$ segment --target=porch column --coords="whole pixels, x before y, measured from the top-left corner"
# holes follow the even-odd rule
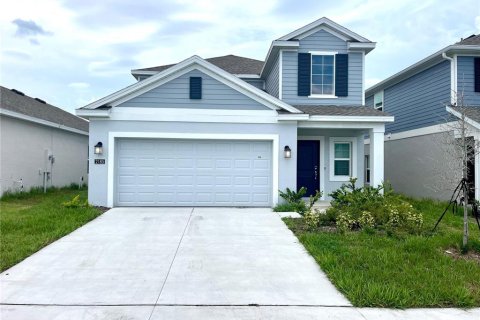
[[[384,180],[384,134],[385,130],[384,125],[383,125],[369,129],[370,145],[370,184],[372,187],[376,187],[381,184]]]
[[[480,145],[480,135],[475,133],[474,138],[474,152],[475,156],[474,163],[474,170],[475,196],[475,200],[480,200],[480,154],[478,149]]]

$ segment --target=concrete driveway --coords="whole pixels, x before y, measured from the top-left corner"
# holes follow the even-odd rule
[[[239,307],[252,305],[267,306],[350,306],[349,302],[338,292],[278,216],[269,209],[201,208],[115,208],[67,236],[48,246],[0,275],[2,314],[2,319],[20,319],[23,313],[26,319],[33,312],[38,316],[38,309],[49,318],[63,311],[67,318],[72,316],[70,312],[97,311],[101,314],[108,308],[106,319],[114,319],[116,314],[131,314],[136,319],[161,318],[165,306],[232,306]],[[103,318],[95,313],[94,318]]]

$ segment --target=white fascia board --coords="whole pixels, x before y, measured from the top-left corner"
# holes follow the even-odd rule
[[[277,123],[277,112],[273,110],[235,110],[213,109],[172,108],[151,108],[129,107],[119,107],[114,109],[110,116],[109,120],[132,121],[148,121],[171,122],[194,122],[217,123]]]
[[[351,38],[360,42],[371,42],[371,41],[344,27],[340,25],[325,17],[323,17],[307,25],[279,38],[278,40],[290,40],[294,38],[298,38],[302,36],[310,31],[319,27],[320,26],[325,25],[329,27],[335,31],[339,33],[347,36]]]
[[[108,118],[110,115],[111,109],[75,109],[75,114],[80,117],[89,118],[99,118],[97,117],[104,118]]]
[[[315,122],[313,121],[298,121],[297,126],[299,128],[307,128],[330,129],[369,129],[384,130],[384,123],[378,122],[347,122],[319,121]]]
[[[350,51],[360,51],[365,52],[365,54],[369,53],[371,51],[376,47],[376,43],[374,42],[367,43],[357,42],[347,42],[347,50]]]
[[[264,77],[264,72],[268,71],[267,70],[267,64],[268,66],[272,55],[275,56],[275,55],[279,50],[284,49],[289,49],[291,50],[296,49],[300,46],[298,41],[292,41],[274,40],[272,42],[265,59],[265,62],[260,73],[260,77]]]
[[[383,123],[387,122],[391,122],[395,121],[393,116],[331,116],[311,115],[309,121],[319,121],[342,122],[378,122]]]
[[[26,115],[12,111],[6,109],[0,108],[0,115],[2,115],[30,122],[46,126],[79,134],[88,136],[89,133],[85,131],[70,127],[46,120]]]
[[[465,114],[465,122],[477,129],[480,129],[480,124],[472,119],[468,117]],[[460,119],[462,119],[462,114],[448,106],[446,107],[446,111],[450,113]]]
[[[132,71],[131,69],[131,74],[134,75],[154,75],[160,72],[161,71],[155,71],[137,70],[133,69]]]
[[[397,83],[402,81],[430,67],[439,63],[443,60],[442,54],[471,54],[480,53],[480,46],[476,45],[452,45],[444,48],[434,53],[406,68],[398,72],[382,81],[371,87],[366,89],[365,95],[368,97],[381,90],[388,87],[392,86]]]
[[[81,109],[93,109],[106,104],[117,105],[121,102],[135,97],[159,85],[164,79],[177,77],[178,75],[186,72],[186,70],[198,69],[232,88],[273,109],[283,109],[295,113],[300,113],[302,112],[293,107],[261,90],[249,84],[237,77],[214,65],[197,56],[193,56],[172,67],[159,73],[125,88],[97,101],[90,104]]]
[[[260,75],[256,74],[232,74],[235,76],[239,78],[252,79],[261,79]]]
[[[278,120],[281,121],[282,121],[301,120],[306,121],[309,119],[309,115],[307,114],[279,114],[278,116]]]

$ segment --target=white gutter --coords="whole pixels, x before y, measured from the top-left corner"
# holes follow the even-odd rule
[[[456,84],[457,80],[456,73],[457,66],[456,65],[456,59],[455,59],[451,57],[447,56],[446,52],[442,52],[442,58],[443,58],[450,61],[450,68],[451,76],[450,74],[451,80],[450,78],[451,86],[450,94],[451,96],[451,103],[452,105],[456,105],[457,99],[457,95],[456,90],[457,86]]]

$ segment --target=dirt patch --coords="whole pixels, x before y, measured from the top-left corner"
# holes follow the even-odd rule
[[[450,248],[446,250],[445,249],[444,254],[453,258],[457,260],[461,260],[474,261],[480,264],[480,253],[471,250],[468,252],[464,254],[457,249],[455,248]]]
[[[112,208],[100,206],[95,206],[95,208],[97,208],[101,213],[105,213],[107,211],[111,209]]]

